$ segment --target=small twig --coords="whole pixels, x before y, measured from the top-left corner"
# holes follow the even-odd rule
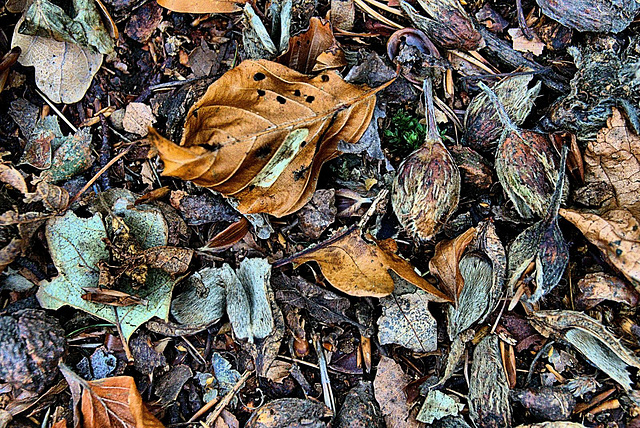
[[[198,419],[210,410],[220,401],[219,397],[216,397],[207,403],[194,414],[187,422],[187,424],[195,422]]]
[[[110,155],[109,141],[108,134],[108,129],[106,121],[104,114],[99,115],[101,126],[101,138],[102,136],[101,144],[99,152],[99,164],[102,169],[108,162]],[[110,182],[108,174],[104,174],[100,176],[100,184],[103,191],[110,189]]]
[[[113,307],[114,312],[116,320],[115,324],[119,335],[122,342],[123,348],[128,361],[131,363],[134,362],[134,358],[132,354],[126,339],[123,333],[120,323],[118,312],[116,307]]]
[[[390,26],[399,29],[405,28],[404,27],[385,17],[381,14],[372,8],[366,3],[362,0],[354,0],[354,3],[359,7],[376,19]]]
[[[323,396],[325,404],[335,415],[336,411],[335,399],[332,392],[328,370],[326,358],[322,344],[321,346],[319,335],[315,334],[313,340],[314,345],[318,358]]]
[[[231,401],[238,391],[243,387],[245,383],[249,378],[252,372],[250,371],[245,371],[242,376],[234,386],[220,401],[214,410],[207,418],[205,423],[207,426],[211,426],[217,418],[226,407]]]
[[[485,74],[469,76],[461,76],[461,79],[468,80],[484,80],[516,76],[529,75],[544,74],[552,71],[548,68],[543,68],[545,69],[525,71],[504,73],[490,74]]]
[[[36,91],[50,107],[73,131],[74,133],[78,132],[78,128],[73,125],[64,115],[48,98],[40,89],[36,88]]]
[[[180,336],[182,340],[186,343],[191,352],[190,352],[194,358],[200,362],[201,364],[206,365],[206,361],[204,359],[199,353],[197,350],[184,336]]]
[[[535,37],[531,29],[527,24],[522,5],[522,0],[516,0],[516,3],[518,22],[521,30],[523,34],[528,40],[531,40]]]
[[[389,192],[387,189],[383,189],[376,197],[367,211],[361,219],[358,224],[358,228],[362,229],[363,227],[369,220],[377,208],[377,206],[380,202],[386,198]]]

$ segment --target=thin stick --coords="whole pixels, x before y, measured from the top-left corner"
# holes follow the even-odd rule
[[[354,3],[362,9],[373,17],[386,24],[398,29],[402,29],[404,27],[385,17],[373,9],[367,4],[362,0],[354,0]]]
[[[207,403],[192,416],[187,422],[188,423],[186,424],[195,422],[198,419],[210,410],[220,401],[219,397],[218,396]]]
[[[205,423],[209,426],[214,423],[217,418],[224,409],[231,401],[236,394],[244,385],[250,376],[252,372],[250,371],[245,371],[242,376],[239,380],[234,386],[222,399],[218,404],[214,410],[207,418]]]
[[[517,16],[519,25],[521,30],[523,34],[528,40],[531,40],[535,37],[531,29],[528,25],[525,18],[522,4],[522,0],[516,0]]]
[[[364,1],[385,11],[398,16],[403,17],[403,13],[399,10],[391,7],[387,5],[376,0],[364,0]]]
[[[131,363],[134,362],[134,358],[132,354],[126,339],[123,333],[120,323],[118,312],[116,307],[113,307],[114,312],[116,320],[115,324],[119,335],[121,339],[124,351],[128,361]]]
[[[319,335],[315,334],[313,339],[314,345],[318,358],[323,396],[325,404],[335,415],[336,411],[335,400],[332,392],[329,375],[328,374],[326,357],[324,353],[324,350],[320,342]]]
[[[36,88],[36,91],[57,115],[72,129],[74,133],[78,132],[78,128],[73,125],[63,114],[48,98],[40,89]]]

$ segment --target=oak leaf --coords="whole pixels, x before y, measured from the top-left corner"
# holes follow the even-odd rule
[[[120,376],[90,381],[85,381],[61,363],[61,370],[70,386],[73,398],[74,412],[74,427],[89,428],[164,428],[163,424],[147,410],[137,389],[134,379],[129,376]]]
[[[163,7],[175,12],[186,13],[226,13],[239,12],[241,9],[240,4],[246,3],[246,1],[240,0],[168,0],[158,0],[158,4]]]
[[[381,88],[373,89],[344,82],[336,72],[328,71],[314,77],[307,76],[277,63],[264,60],[247,60],[225,74],[210,86],[206,93],[190,110],[187,116],[182,140],[179,146],[152,131],[149,135],[150,141],[155,145],[164,164],[164,175],[177,177],[210,188],[238,201],[237,209],[243,213],[266,213],[279,217],[295,212],[310,199],[315,189],[320,168],[323,163],[339,155],[338,144],[341,140],[347,143],[356,143],[369,125],[375,104],[375,93]]]
[[[298,265],[311,261],[317,262],[326,279],[335,287],[349,295],[361,297],[365,296],[382,297],[390,294],[394,289],[394,280],[390,271],[431,294],[433,301],[442,302],[448,302],[452,300],[416,273],[412,265],[404,259],[380,246],[375,241],[367,242],[362,238],[357,228],[349,232],[331,239],[315,248],[293,257],[293,264]]]

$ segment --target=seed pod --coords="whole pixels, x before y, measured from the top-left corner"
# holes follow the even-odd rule
[[[65,333],[56,319],[47,315],[44,311],[32,309],[26,309],[0,316],[0,380],[11,385],[16,390],[23,390],[38,394],[45,390],[55,379],[58,373],[57,365],[61,358],[66,352]]]
[[[428,16],[422,15],[406,1],[401,0],[400,4],[402,9],[406,13],[417,28],[423,31],[437,44],[446,49],[476,50],[484,46],[484,40],[475,27],[469,16],[457,0],[417,0]]]
[[[556,155],[552,144],[547,135],[533,131],[520,129],[512,121],[497,97],[484,83],[480,82],[479,86],[483,89],[493,103],[503,124],[504,128],[495,157],[495,166],[497,174],[505,192],[513,203],[520,216],[524,218],[532,218],[536,215],[543,217],[546,213],[549,202],[554,190],[558,174]]]
[[[640,10],[640,3],[636,0],[619,0],[615,1],[607,0],[536,0],[545,15],[559,22],[563,25],[583,32],[618,33],[626,29]]]
[[[425,111],[427,119],[427,136],[424,144],[418,149],[409,155],[400,165],[392,185],[391,201],[393,209],[400,223],[408,234],[421,241],[428,241],[435,235],[456,209],[459,201],[460,189],[460,172],[452,157],[439,136],[435,116],[435,109],[433,103],[432,88],[430,79],[425,79],[423,87],[425,99]]]
[[[493,150],[498,144],[504,127],[493,104],[485,93],[481,92],[473,98],[467,109],[464,120],[466,145],[476,150],[483,151]],[[518,75],[506,78],[494,86],[493,90],[503,106],[508,115],[516,125],[521,125],[529,114],[540,91],[541,83],[539,82],[532,88],[527,87],[534,76],[530,75]]]

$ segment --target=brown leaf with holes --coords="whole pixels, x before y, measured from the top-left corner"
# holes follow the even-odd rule
[[[314,77],[307,76],[277,63],[264,60],[247,60],[225,74],[210,86],[206,93],[188,112],[181,144],[177,145],[154,132],[149,133],[149,139],[157,148],[164,165],[164,175],[178,177],[212,189],[238,201],[237,209],[243,213],[266,213],[279,217],[295,212],[311,198],[316,186],[320,168],[325,162],[339,155],[338,142],[355,143],[369,126],[375,104],[375,93],[382,88],[371,89],[346,83],[336,72],[328,71]]]
[[[290,38],[288,50],[283,55],[278,58],[279,63],[288,65],[291,68],[305,74],[315,71],[341,67],[346,65],[345,54],[339,46],[333,34],[330,22],[320,18],[312,17],[309,24],[309,28],[298,35]]]
[[[240,0],[158,0],[158,4],[163,7],[175,12],[186,13],[200,13],[204,14],[213,13],[231,13],[240,11],[241,9],[240,5],[246,3],[246,1]]]
[[[560,215],[575,225],[590,242],[598,247],[609,262],[619,270],[636,288],[640,291],[640,225],[638,221],[630,211],[623,209],[611,210],[601,215],[567,209],[560,209]]]
[[[163,424],[147,410],[137,389],[134,379],[129,376],[120,376],[96,380],[87,382],[74,373],[71,369],[61,363],[60,368],[71,388],[74,411],[74,427],[93,428],[164,428]]]
[[[394,289],[394,281],[390,271],[431,294],[434,302],[448,302],[452,300],[416,273],[412,265],[404,259],[380,246],[373,239],[369,242],[362,238],[359,229],[355,229],[347,233],[333,238],[317,246],[294,257],[292,261],[296,266],[313,260],[318,263],[322,272],[326,278],[333,286],[350,295],[361,297],[365,296],[382,297],[390,294]]]
[[[613,203],[616,207],[630,209],[637,217],[640,213],[640,137],[630,130],[621,112],[614,108],[612,116],[607,120],[607,127],[598,132],[597,140],[589,142],[584,155],[585,167],[585,183],[589,185],[603,182],[612,186],[615,195]]]
[[[476,228],[471,228],[452,240],[440,241],[435,248],[435,253],[433,257],[429,262],[429,268],[432,274],[438,277],[441,282],[443,291],[454,301],[457,301],[464,286],[464,280],[459,268],[459,263],[467,246],[469,245],[476,235]]]

